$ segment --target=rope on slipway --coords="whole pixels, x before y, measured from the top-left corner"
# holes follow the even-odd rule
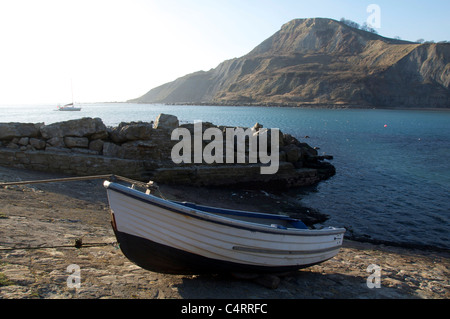
[[[152,190],[158,190],[161,197],[165,199],[158,186],[152,182],[147,183],[138,181],[124,177],[111,174],[107,175],[102,175],[88,176],[76,177],[62,178],[42,180],[22,181],[18,182],[4,182],[0,183],[0,187],[12,186],[49,183],[62,182],[82,181],[100,179],[105,179],[110,181],[114,181],[119,180],[135,185]],[[31,246],[23,247],[16,247],[4,248],[0,247],[0,251],[27,250],[47,249],[56,248],[74,248],[81,249],[79,248],[99,247],[111,245],[117,248],[118,244],[117,242],[111,243],[83,243],[81,238],[77,238],[73,245],[63,245],[43,246],[29,247]]]
[[[118,178],[118,179],[123,177],[116,176],[111,174],[107,175],[85,176],[80,177],[60,178],[56,179],[40,180],[27,181],[13,182],[4,182],[0,183],[0,187],[11,186],[25,185],[32,184],[40,184],[49,183],[60,182],[81,181],[87,180],[102,179],[110,179],[114,177]],[[127,178],[122,178],[125,179]]]
[[[64,245],[42,246],[26,246],[22,247],[18,246],[16,247],[0,248],[0,251],[4,251],[25,250],[36,250],[43,249],[62,248],[75,248],[79,249],[83,248],[100,247],[108,246],[110,245],[114,247],[118,247],[118,243],[117,242],[109,243],[85,243],[85,244],[81,242],[77,239],[74,244],[70,245]]]
[[[116,248],[116,249],[120,247],[118,242],[103,243],[83,243],[83,238],[89,233],[87,233],[80,237],[75,239],[72,245],[67,244],[65,245],[49,245],[43,244],[36,246],[23,246],[5,247],[1,247],[1,241],[0,244],[0,251],[28,250],[50,249],[55,248],[74,248],[79,249],[83,248],[100,247],[108,246],[110,245]]]
[[[42,180],[25,181],[13,182],[4,182],[0,183],[0,187],[13,186],[50,183],[61,182],[83,181],[87,180],[104,179],[111,181],[119,180],[134,185],[148,189],[153,190],[157,190],[163,199],[167,200],[160,190],[160,189],[156,184],[151,181],[147,183],[120,176],[112,174],[107,175],[102,175],[86,176],[76,177],[62,178]]]

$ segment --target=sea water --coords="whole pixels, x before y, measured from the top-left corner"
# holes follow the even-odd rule
[[[337,169],[336,175],[314,187],[289,193],[302,204],[316,209],[331,216],[326,225],[346,227],[352,235],[376,240],[450,248],[450,111],[420,110],[348,110],[266,107],[175,106],[158,104],[106,103],[82,104],[82,112],[59,112],[54,105],[0,106],[0,122],[43,122],[47,124],[84,117],[100,117],[107,126],[115,126],[121,122],[138,121],[153,122],[159,113],[175,114],[181,122],[193,122],[199,120],[220,125],[251,127],[257,122],[268,128],[278,128],[319,149],[319,154],[334,155],[332,163]]]

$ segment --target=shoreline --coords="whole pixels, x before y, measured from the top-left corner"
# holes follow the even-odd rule
[[[177,276],[160,274],[146,271],[129,262],[114,244],[115,240],[110,223],[106,193],[100,181],[82,181],[78,182],[42,184],[26,186],[0,188],[0,222],[3,234],[0,249],[0,299],[96,299],[100,298],[127,299],[245,299],[249,298],[266,299],[358,299],[362,298],[393,299],[450,299],[449,283],[450,273],[450,253],[397,247],[345,240],[341,251],[335,258],[318,265],[280,277],[276,289],[267,288],[267,281],[247,280],[230,276]],[[252,193],[240,194],[224,190],[219,191],[206,188],[197,188],[197,195],[192,201],[202,200],[245,209],[266,209],[272,200],[268,196],[266,202],[261,202],[261,197],[251,197]],[[60,174],[54,174],[0,167],[0,181],[47,179],[65,177]],[[74,263],[81,267],[82,285],[80,289],[67,288],[66,281],[68,275],[66,267]],[[366,284],[369,274],[366,270],[372,264],[381,266],[381,289],[369,289]],[[161,187],[164,195],[175,199],[192,196],[195,190],[165,185]],[[82,238],[84,246],[79,249],[58,247],[67,245],[72,246],[77,238]],[[93,242],[102,245],[90,246]],[[41,248],[51,246],[55,248]]]
[[[363,238],[363,236],[355,236],[344,236],[345,239],[355,242],[365,244],[370,244],[378,246],[387,246],[410,250],[415,250],[422,251],[439,253],[450,254],[450,249],[442,247],[429,245],[423,245],[415,243],[398,242],[381,240],[377,239]]]
[[[200,102],[192,103],[188,102],[182,103],[163,103],[141,102],[132,102],[126,101],[124,102],[95,102],[98,103],[105,103],[128,104],[145,104],[152,105],[159,104],[169,106],[200,106],[204,107],[211,106],[236,107],[259,107],[288,108],[311,109],[333,109],[340,110],[338,109],[347,110],[402,110],[409,111],[407,110],[416,111],[450,111],[450,108],[428,107],[409,107],[405,106],[399,107],[373,106],[367,106],[340,104],[316,103],[306,104],[288,103],[249,103],[245,102],[241,103],[214,103]]]

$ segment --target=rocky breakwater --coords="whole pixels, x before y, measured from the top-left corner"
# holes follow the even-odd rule
[[[154,122],[124,122],[115,127],[108,127],[98,118],[85,118],[50,124],[38,123],[0,123],[0,165],[4,166],[80,176],[115,174],[144,181],[153,180],[157,182],[202,186],[234,186],[239,185],[263,187],[291,187],[312,185],[335,174],[335,168],[325,160],[332,157],[320,157],[315,149],[290,135],[279,132],[279,166],[276,174],[261,174],[261,163],[249,163],[249,138],[256,135],[258,139],[264,134],[270,134],[270,131],[257,124],[251,129],[250,134],[244,142],[246,153],[244,162],[223,164],[227,161],[211,163],[191,161],[176,164],[172,158],[174,146],[181,141],[172,138],[172,132],[178,128],[191,133],[194,140],[195,124],[180,124],[178,119],[172,115],[160,114]],[[201,129],[202,137],[207,128],[216,128],[225,135],[227,127],[215,125],[211,123],[203,123]],[[203,138],[201,142],[202,149],[210,143],[211,139]],[[237,157],[237,142],[235,138],[234,156]]]

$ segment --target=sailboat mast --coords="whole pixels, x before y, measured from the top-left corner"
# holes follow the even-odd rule
[[[73,81],[71,78],[71,86],[72,100],[72,105],[74,105],[73,90]]]
[[[71,78],[71,87],[72,103],[67,104],[63,106],[62,107],[58,106],[58,110],[63,111],[81,111],[81,107],[75,107],[74,102],[73,85],[73,81]]]

